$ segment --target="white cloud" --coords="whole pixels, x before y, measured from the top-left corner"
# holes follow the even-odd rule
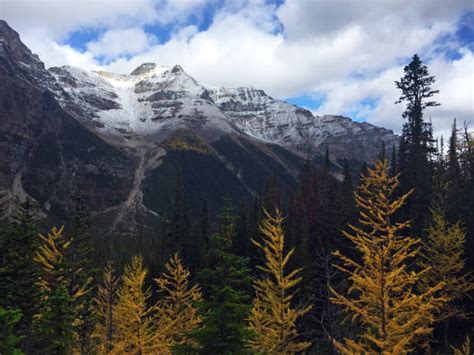
[[[426,113],[432,116],[436,129],[440,132],[448,128],[454,115],[460,120],[473,118],[473,103],[472,52],[463,49],[461,60],[451,62],[443,60],[434,50],[439,36],[453,34],[460,14],[474,7],[470,0],[426,0],[358,1],[356,6],[345,0],[288,0],[278,7],[264,0],[225,0],[206,30],[199,32],[197,26],[185,23],[189,16],[199,17],[203,9],[218,0],[77,0],[72,3],[64,0],[45,0],[35,3],[25,0],[4,0],[0,8],[8,21],[24,35],[25,41],[34,51],[39,53],[48,66],[63,63],[92,69],[98,66],[95,56],[106,56],[109,61],[106,69],[126,73],[142,63],[151,61],[170,65],[179,64],[198,80],[211,85],[237,86],[250,85],[264,89],[272,95],[283,98],[304,94],[326,94],[327,100],[320,109],[325,113],[339,113],[355,111],[373,123],[400,130],[402,106],[393,104],[398,94],[393,81],[399,79],[402,74],[401,60],[417,52],[429,62],[430,69],[437,77],[441,92],[438,99],[443,105]],[[57,41],[73,29],[99,27],[107,29],[98,39],[90,42],[82,53],[67,46],[58,45]],[[152,44],[153,40],[143,31],[143,25],[152,23],[165,24],[173,28],[169,42]],[[376,107],[361,106],[360,101],[366,98],[378,98]],[[450,42],[442,45],[458,47],[458,43]]]
[[[158,15],[156,19],[158,23],[164,24],[177,23],[181,23],[186,20],[187,17],[192,14],[196,15],[200,15],[200,10],[207,5],[209,5],[217,2],[217,0],[157,0]]]
[[[131,26],[138,26],[149,23],[154,22],[157,16],[157,11],[152,0],[72,0],[1,0],[0,5],[0,11],[2,18],[23,35],[40,31],[52,39],[59,40],[66,38],[70,31],[87,28],[92,29]]]
[[[156,39],[153,35],[147,34],[142,28],[130,28],[126,29],[116,29],[110,30],[101,35],[97,41],[92,41],[87,44],[87,50],[95,56],[105,56],[110,58],[114,58],[120,55],[134,55],[139,53],[152,46]]]
[[[92,53],[88,52],[82,53],[68,45],[61,45],[56,42],[49,39],[34,35],[28,35],[26,36],[22,36],[22,40],[27,44],[34,43],[34,46],[30,46],[34,52],[40,54],[41,60],[45,63],[47,67],[60,66],[67,65],[76,66],[81,68],[85,68],[89,70],[97,70],[101,68],[95,59]]]
[[[371,78],[363,80],[337,81],[317,88],[327,93],[326,100],[323,106],[318,109],[318,113],[340,113],[352,111],[363,117],[367,118],[368,122],[389,128],[399,132],[403,123],[402,113],[404,109],[403,104],[393,104],[401,94],[394,84],[394,80],[399,80],[403,73],[403,66],[398,66],[386,70]],[[469,122],[472,130],[474,123],[474,56],[472,52],[466,49],[461,49],[462,58],[454,61],[447,61],[442,58],[435,59],[428,64],[430,72],[437,80],[433,88],[439,89],[440,93],[432,97],[442,105],[428,108],[425,113],[425,118],[432,120],[436,135],[448,136],[453,119],[457,117],[458,123]],[[376,107],[361,106],[360,102],[367,98],[377,99]]]

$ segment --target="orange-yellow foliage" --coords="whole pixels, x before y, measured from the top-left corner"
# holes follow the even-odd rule
[[[177,253],[176,252],[165,265],[165,271],[160,278],[155,279],[158,288],[158,292],[162,292],[162,298],[157,304],[155,308],[156,312],[156,341],[158,350],[160,354],[171,354],[174,346],[179,345],[190,345],[191,342],[187,335],[201,324],[201,318],[197,313],[195,303],[201,301],[202,297],[200,289],[198,285],[190,285],[189,281],[190,273],[183,265]]]
[[[119,278],[114,275],[114,270],[111,262],[109,262],[104,269],[103,274],[103,279],[102,284],[98,286],[97,294],[95,298],[96,310],[95,314],[97,318],[97,323],[93,335],[97,342],[97,351],[101,354],[107,354],[112,351],[115,338],[115,320],[114,309],[116,302],[119,283]]]
[[[429,269],[422,275],[421,282],[421,290],[428,290],[439,282],[443,282],[444,286],[440,293],[445,300],[436,313],[436,321],[442,321],[454,317],[465,317],[465,312],[463,308],[454,301],[470,296],[469,292],[474,290],[474,283],[472,279],[472,274],[464,273],[464,261],[463,257],[465,240],[465,233],[461,227],[459,222],[453,225],[448,225],[443,212],[438,208],[432,210],[432,221],[428,231],[428,237],[422,249],[423,259],[420,263],[421,267]]]
[[[155,344],[155,331],[153,325],[152,308],[147,305],[148,301],[151,295],[151,289],[145,287],[145,280],[148,270],[143,265],[141,256],[134,256],[130,265],[126,265],[122,279],[122,284],[118,292],[118,299],[113,311],[116,319],[116,336],[113,340],[113,353],[120,354],[140,354],[156,353],[154,346]]]
[[[298,336],[296,324],[297,319],[307,313],[312,307],[299,308],[290,306],[294,295],[294,289],[301,280],[298,276],[300,269],[286,273],[285,268],[294,251],[293,249],[285,254],[284,247],[284,233],[282,227],[283,218],[277,209],[275,216],[271,216],[266,210],[265,217],[260,228],[263,235],[263,242],[252,241],[255,245],[263,251],[265,258],[265,265],[258,268],[263,271],[263,277],[255,282],[254,286],[256,293],[249,321],[249,328],[255,335],[249,345],[253,352],[267,354],[290,354],[303,351],[309,347],[312,343],[297,340]]]
[[[432,334],[433,311],[439,306],[441,300],[433,295],[442,288],[442,284],[437,284],[420,293],[416,292],[416,286],[419,285],[420,277],[426,270],[417,271],[409,266],[419,251],[420,239],[401,234],[409,225],[409,221],[401,222],[394,222],[394,215],[406,201],[411,193],[395,198],[394,193],[399,184],[398,176],[390,177],[387,161],[376,163],[374,168],[368,170],[367,175],[362,177],[361,184],[355,196],[360,216],[358,225],[349,225],[351,232],[344,232],[345,236],[351,241],[361,257],[359,262],[342,255],[338,250],[335,254],[340,258],[342,264],[336,266],[349,277],[351,284],[347,294],[342,294],[331,288],[333,302],[344,306],[349,319],[357,321],[362,331],[353,339],[346,339],[342,342],[333,341],[338,351],[345,354],[363,354],[368,353],[391,354],[404,354],[412,350],[420,338]]]

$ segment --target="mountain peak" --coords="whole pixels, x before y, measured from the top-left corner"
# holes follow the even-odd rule
[[[19,39],[19,34],[14,30],[10,27],[6,21],[0,19],[0,37],[7,39],[7,40],[10,39],[14,38]]]
[[[139,75],[147,73],[155,69],[156,67],[156,63],[148,62],[142,64],[133,70],[130,74],[131,75]]]
[[[18,33],[10,27],[6,21],[0,19],[0,42],[2,42],[2,52],[6,52],[10,54],[13,59],[28,65],[32,65],[35,67],[39,67],[44,69],[44,66],[37,55],[32,53],[30,49],[25,45],[22,42]]]
[[[174,65],[171,71],[171,72],[175,74],[180,72],[184,72],[184,71],[180,65]]]

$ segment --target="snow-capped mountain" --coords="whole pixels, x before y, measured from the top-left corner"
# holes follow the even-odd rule
[[[200,131],[213,132],[212,137],[218,137],[223,133],[244,134],[259,142],[276,144],[302,155],[307,154],[308,150],[319,151],[328,147],[336,158],[346,157],[361,160],[370,160],[379,152],[382,140],[389,146],[397,141],[397,137],[391,131],[365,123],[354,122],[347,117],[329,115],[325,116],[314,116],[310,111],[268,96],[264,91],[249,87],[231,88],[214,87],[202,84],[189,75],[178,65],[171,67],[162,66],[151,63],[144,63],[127,76],[105,72],[90,72],[71,67],[52,68],[48,71],[55,77],[60,88],[54,90],[63,108],[82,120],[91,124],[102,134],[127,137],[131,134],[155,138],[159,141],[165,139],[171,132],[184,128]],[[352,141],[358,147],[348,147]]]
[[[0,19],[0,199],[8,199],[15,206],[29,196],[39,203],[45,213],[61,218],[68,215],[73,205],[72,195],[78,191],[84,195],[92,211],[103,220],[104,229],[128,228],[139,215],[147,216],[153,221],[165,217],[173,203],[173,191],[180,170],[184,188],[189,194],[189,205],[198,207],[203,196],[208,200],[210,210],[215,210],[221,205],[223,196],[229,196],[236,204],[243,200],[250,200],[272,174],[276,178],[282,193],[288,195],[296,189],[299,172],[309,152],[316,165],[321,162],[324,152],[328,147],[335,174],[342,158],[349,158],[354,172],[365,161],[372,159],[378,154],[383,142],[389,146],[398,139],[391,131],[365,123],[358,123],[341,116],[314,116],[310,111],[271,97],[261,90],[248,87],[236,88],[220,88],[202,84],[178,66],[168,67],[146,62],[127,75],[104,72],[90,72],[71,67],[46,68],[40,59],[21,42],[19,34]]]
[[[234,131],[228,118],[212,101],[204,87],[186,73],[177,65],[172,68],[146,63],[136,69],[129,75],[123,75],[105,72],[87,72],[80,69],[71,67],[51,68],[50,71],[56,78],[63,90],[56,91],[59,101],[64,108],[82,120],[92,123],[100,133],[111,135],[121,135],[125,137],[131,134],[143,136],[160,136],[165,139],[168,133],[181,128],[195,128],[203,126],[210,130],[228,133]]]

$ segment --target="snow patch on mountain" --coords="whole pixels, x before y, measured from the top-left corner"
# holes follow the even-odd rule
[[[374,149],[381,149],[373,145],[382,145],[382,140],[388,147],[399,139],[391,131],[365,123],[354,122],[349,118],[335,115],[315,116],[307,110],[269,96],[262,90],[249,87],[230,88],[218,87],[201,84],[177,65],[170,67],[157,65],[153,63],[144,63],[128,75],[117,74],[106,72],[89,72],[71,67],[51,68],[50,71],[63,89],[55,91],[62,106],[77,117],[94,125],[99,132],[111,135],[122,135],[133,134],[163,139],[171,133],[182,128],[204,131],[243,134],[261,142],[277,144],[302,155],[311,150],[320,152],[328,146],[337,156],[370,159]],[[351,140],[363,146],[363,150],[349,147]]]

